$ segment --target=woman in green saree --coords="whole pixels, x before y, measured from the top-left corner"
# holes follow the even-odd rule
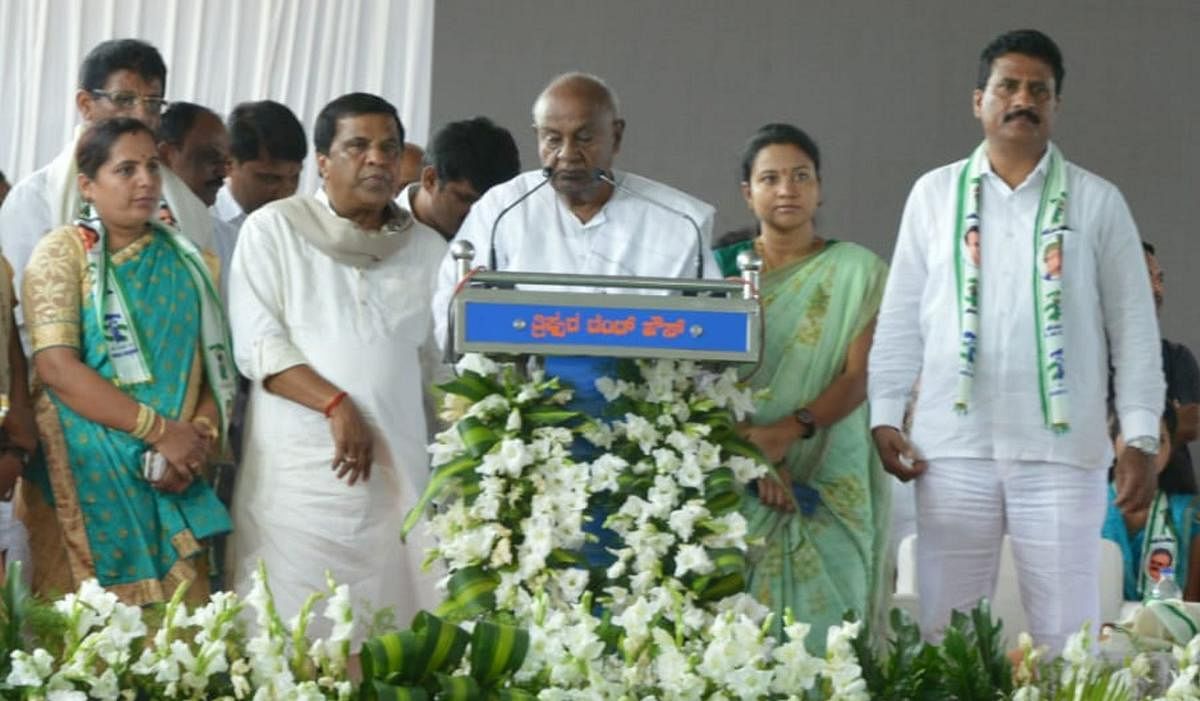
[[[93,577],[128,604],[146,604],[169,599],[177,585],[190,581],[189,599],[206,596],[208,588],[200,558],[203,539],[230,529],[229,517],[202,476],[208,454],[220,443],[236,374],[230,360],[227,325],[204,254],[178,232],[157,222],[162,183],[153,133],[138,120],[119,118],[93,124],[81,137],[76,150],[80,189],[94,215],[48,233],[36,247],[23,280],[23,300],[35,371],[35,412],[46,460],[27,471],[22,514],[31,532],[35,587],[44,594],[74,589],[82,580]]]
[[[737,275],[735,259],[742,250],[753,249],[764,262],[760,290],[765,310],[766,337],[763,364],[748,380],[755,388],[769,390],[743,434],[777,467],[776,474],[759,480],[742,505],[751,536],[760,540],[750,551],[749,593],[774,610],[777,633],[785,610],[810,625],[809,650],[824,652],[826,630],[852,609],[859,618],[875,619],[887,603],[884,571],[890,488],[870,439],[866,393],[866,364],[876,315],[887,274],[886,264],[876,255],[854,243],[823,238],[815,232],[813,216],[820,204],[820,164],[817,146],[804,132],[788,124],[770,124],[760,129],[748,142],[742,165],[742,190],[747,203],[759,222],[758,237],[715,251],[726,275]]]

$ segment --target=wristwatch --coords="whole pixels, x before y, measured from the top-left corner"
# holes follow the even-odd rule
[[[815,432],[817,427],[816,422],[811,412],[805,407],[794,412],[793,417],[802,426],[804,432],[800,439],[809,439]]]
[[[1145,435],[1132,438],[1127,441],[1126,445],[1134,448],[1148,456],[1152,456],[1157,455],[1159,448],[1159,441],[1156,437]]]

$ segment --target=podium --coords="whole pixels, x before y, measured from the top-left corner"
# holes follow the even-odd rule
[[[759,362],[763,344],[763,320],[757,289],[761,262],[751,251],[739,257],[741,280],[710,280],[490,271],[471,267],[475,252],[471,244],[459,240],[451,247],[458,266],[459,286],[451,301],[449,350],[455,357],[468,353],[607,358],[664,358],[725,362]]]
[[[762,309],[757,290],[762,262],[749,250],[739,257],[741,280],[710,280],[490,271],[472,268],[473,246],[461,241],[452,245],[452,256],[457,260],[459,283],[449,307],[451,360],[466,353],[524,355],[544,359],[545,372],[571,386],[575,392],[568,407],[591,417],[602,418],[607,402],[594,384],[602,376],[616,377],[618,359],[671,359],[721,363],[760,363],[763,344]],[[603,527],[606,513],[590,508],[586,531],[596,537],[583,545],[582,554],[591,567],[606,567],[614,560],[609,547],[616,545],[617,535]],[[589,460],[595,456],[579,441],[573,450],[576,459]]]

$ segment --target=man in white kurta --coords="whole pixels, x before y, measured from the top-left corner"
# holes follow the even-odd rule
[[[99,120],[120,116],[138,118],[156,132],[162,111],[166,69],[156,48],[139,40],[123,39],[102,42],[87,55],[80,69],[80,83],[75,99],[82,123],[76,133],[76,139],[88,125]],[[16,289],[20,289],[23,272],[34,247],[44,234],[77,218],[81,203],[77,184],[78,174],[75,162],[75,139],[53,161],[17,183],[0,209],[0,249],[14,268]],[[212,249],[213,224],[205,206],[179,177],[164,167],[162,171],[162,195],[176,226],[203,249]]]
[[[1049,138],[1062,80],[1061,56],[1051,40],[1040,32],[1026,31],[1003,34],[984,51],[974,110],[983,125],[985,142],[972,158],[935,169],[918,179],[905,207],[870,357],[869,386],[873,432],[887,469],[902,480],[916,479],[919,578],[922,630],[936,639],[955,609],[966,611],[994,591],[1002,537],[1010,535],[1031,635],[1055,651],[1085,622],[1099,623],[1099,537],[1106,506],[1106,472],[1114,457],[1105,422],[1109,367],[1114,367],[1115,410],[1131,444],[1117,462],[1118,492],[1132,504],[1154,493],[1148,454],[1155,452],[1164,391],[1153,302],[1144,266],[1129,264],[1142,256],[1137,229],[1119,190],[1103,179],[1061,158]],[[1046,336],[1035,319],[1046,279],[1061,280],[1061,322]],[[1063,227],[1042,228],[1044,194],[1057,179],[1066,191]],[[1040,347],[1061,338],[1065,377],[1042,373]],[[972,366],[965,361],[962,308],[979,307]],[[909,443],[898,430],[917,376],[921,377]],[[978,302],[965,295],[959,280],[971,267],[978,267]],[[1061,380],[1057,414],[1041,390]],[[1048,248],[1060,253],[1061,268],[1052,267]],[[970,183],[971,163],[977,163],[978,191]],[[1046,236],[1061,237],[1054,245],[1039,246]],[[962,380],[973,372],[973,382],[964,393]],[[977,217],[962,217],[977,202]],[[981,244],[972,252],[968,232]]]
[[[471,242],[475,249],[474,265],[489,266],[493,227],[496,270],[634,276],[697,277],[699,255],[705,278],[720,278],[719,270],[708,247],[715,211],[710,205],[668,186],[634,174],[611,170],[626,124],[618,115],[617,102],[610,89],[596,77],[571,73],[554,79],[536,100],[533,112],[542,170],[525,173],[492,188],[471,208],[455,239]],[[439,270],[433,310],[438,343],[445,343],[447,305],[458,281],[455,262],[448,254]],[[599,170],[622,186],[618,189],[596,176]],[[526,198],[501,216],[505,209],[528,194]]]
[[[433,272],[445,249],[445,240],[391,203],[394,160],[399,156],[404,135],[391,105],[376,96],[353,94],[331,102],[318,117],[315,139],[324,188],[314,195],[298,195],[271,203],[250,214],[242,227],[230,275],[231,322],[238,367],[253,382],[233,508],[232,572],[238,591],[245,592],[259,560],[265,562],[276,603],[285,619],[296,613],[308,595],[325,588],[325,571],[349,586],[356,607],[393,609],[398,623],[405,626],[419,609],[437,606],[433,575],[418,571],[424,556],[422,542],[400,542],[400,524],[429,479],[421,361],[432,349],[429,301]]]

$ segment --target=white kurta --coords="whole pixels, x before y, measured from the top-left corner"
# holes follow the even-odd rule
[[[495,230],[497,270],[630,276],[695,277],[697,248],[701,247],[705,278],[721,278],[720,271],[709,249],[715,208],[674,188],[634,174],[616,171],[615,180],[626,188],[688,215],[700,227],[700,242],[695,229],[683,216],[619,189],[587,223],[580,222],[548,184],[506,213]],[[471,209],[454,239],[471,242],[475,249],[474,266],[488,265],[492,227],[503,210],[545,179],[540,170],[524,173],[509,181],[491,188]],[[447,305],[457,283],[456,263],[447,253],[439,270],[433,310],[438,343],[445,343]]]
[[[966,415],[954,412],[959,363],[958,312],[954,244],[957,185],[965,160],[944,166],[921,176],[912,190],[904,212],[872,346],[868,374],[872,425],[899,426],[915,379],[922,378],[911,432],[916,449],[926,458],[969,458],[1061,463],[1085,468],[1107,467],[1113,457],[1105,420],[1109,365],[1114,368],[1115,406],[1127,436],[1156,435],[1165,393],[1156,316],[1138,232],[1125,201],[1114,185],[1074,164],[1066,162],[1067,205],[1062,278],[1070,432],[1058,435],[1045,426],[1039,390],[1031,272],[1034,266],[1033,231],[1048,160],[1044,159],[1017,188],[1010,188],[985,165],[981,200],[982,252],[980,334],[973,395]]]
[[[364,270],[333,260],[306,240],[282,214],[280,203],[269,204],[249,215],[241,229],[230,272],[230,316],[238,367],[253,383],[247,412],[244,451],[234,492],[231,572],[238,590],[244,594],[259,559],[266,563],[277,605],[285,619],[295,613],[310,594],[324,588],[325,570],[350,587],[355,605],[374,609],[393,607],[398,624],[406,625],[418,609],[435,607],[434,575],[418,572],[426,541],[418,537],[402,545],[398,534],[404,515],[415,503],[429,478],[421,358],[431,345],[429,303],[433,274],[447,244],[423,225],[407,228],[402,248],[380,263]],[[370,481],[350,486],[330,469],[335,448],[327,420],[321,413],[263,390],[262,379],[298,364],[306,364],[347,393],[375,431],[375,461]]]

